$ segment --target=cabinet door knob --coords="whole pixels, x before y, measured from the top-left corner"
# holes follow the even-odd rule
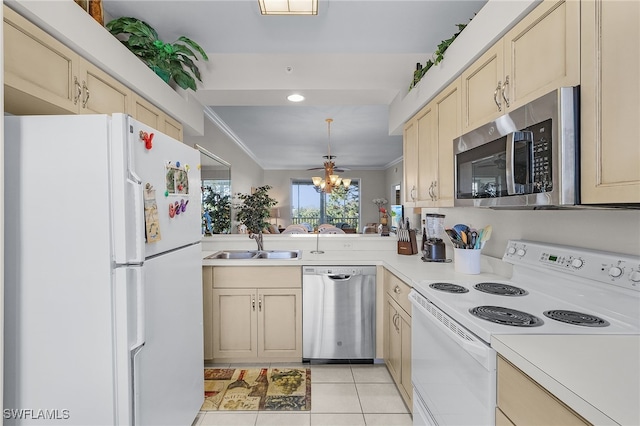
[[[494,101],[496,104],[498,108],[498,111],[501,112],[502,110],[502,106],[498,98],[498,94],[499,94],[501,90],[502,83],[503,82],[499,81],[497,86],[494,92]]]
[[[262,311],[262,300],[260,296],[258,304],[259,308],[259,311]]]
[[[401,292],[401,291],[400,287],[396,285],[394,289],[394,291],[396,294],[400,294]]]
[[[255,298],[252,298],[252,310],[255,311]]]

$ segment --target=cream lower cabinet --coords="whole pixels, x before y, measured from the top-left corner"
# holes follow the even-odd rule
[[[412,410],[413,391],[411,381],[411,306],[407,296],[411,288],[385,269],[384,276],[385,286],[384,307],[383,334],[384,346],[383,355],[385,363],[399,391],[407,406]]]
[[[496,425],[503,426],[543,425],[550,426],[580,426],[591,425],[589,423],[524,373],[500,356],[498,356],[497,369],[497,394]]]
[[[640,203],[640,144],[637,136],[640,132],[640,24],[640,1],[617,1],[590,0],[581,2],[581,66],[582,78],[580,95],[581,101],[581,204],[620,203]]]
[[[205,333],[210,330],[210,355],[215,362],[244,362],[273,361],[284,362],[291,361],[300,362],[302,358],[302,324],[301,267],[226,267],[211,267],[211,293],[210,314],[205,314]],[[207,337],[205,335],[205,354],[207,351]]]
[[[580,2],[573,0],[564,1],[544,0],[462,73],[462,127],[464,132],[482,125],[559,87],[580,85]]]

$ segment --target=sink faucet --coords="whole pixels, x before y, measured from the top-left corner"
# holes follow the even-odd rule
[[[264,250],[263,245],[263,235],[260,231],[260,233],[253,233],[249,235],[250,238],[255,239],[257,244],[259,252]]]

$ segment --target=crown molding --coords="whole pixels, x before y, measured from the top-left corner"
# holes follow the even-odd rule
[[[244,152],[264,170],[264,166],[254,154],[233,131],[209,106],[204,106],[204,115],[225,134]]]

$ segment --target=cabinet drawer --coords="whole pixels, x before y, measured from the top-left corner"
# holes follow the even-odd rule
[[[401,307],[411,316],[411,304],[408,298],[409,293],[412,288],[387,270],[385,270],[385,292]]]
[[[302,284],[302,277],[301,268],[297,266],[272,266],[274,267],[264,266],[237,267],[231,266],[217,266],[213,268],[213,288],[245,288],[249,287],[256,288],[301,288]]]
[[[574,425],[582,426],[590,424],[524,373],[499,356],[498,358],[497,371],[498,382],[497,389],[497,405],[508,418],[516,425],[561,425],[565,426]]]

